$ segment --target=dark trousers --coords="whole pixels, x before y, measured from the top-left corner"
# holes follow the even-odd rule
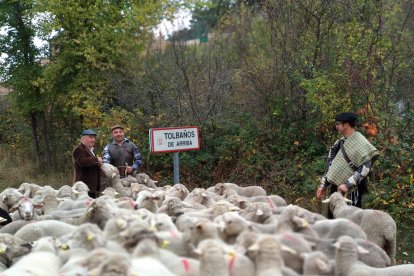
[[[349,193],[349,199],[353,202],[349,205],[353,206],[357,206],[356,207],[362,208],[362,195],[365,193],[359,189],[360,186],[358,186],[358,189],[356,191]],[[333,184],[331,184],[328,188],[329,192],[329,196],[330,195],[335,192],[337,192],[337,186]],[[328,208],[328,219],[334,219],[333,214],[329,206]]]

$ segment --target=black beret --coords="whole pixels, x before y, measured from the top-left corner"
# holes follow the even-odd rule
[[[81,135],[82,136],[87,135],[91,135],[95,136],[97,135],[94,131],[90,129],[87,129],[83,131]]]
[[[335,117],[335,121],[344,122],[355,122],[357,119],[358,118],[356,114],[351,112],[344,112],[339,114]]]

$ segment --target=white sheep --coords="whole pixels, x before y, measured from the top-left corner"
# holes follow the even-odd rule
[[[379,268],[371,267],[363,263],[358,260],[358,252],[368,254],[370,252],[358,246],[353,238],[347,236],[343,236],[338,239],[336,245],[336,257],[335,255],[336,266],[335,275],[354,276],[373,276],[371,275],[380,276],[410,276],[414,275],[414,264],[401,265],[397,265],[389,267],[383,268]]]
[[[248,197],[259,196],[266,196],[266,192],[262,187],[258,186],[250,186],[242,187],[236,184],[232,183],[217,183],[215,186],[215,191],[218,195],[222,195],[226,194],[226,197],[236,193],[239,195]]]
[[[326,239],[337,239],[341,236],[345,235],[350,236],[354,238],[367,239],[367,236],[360,226],[348,219],[342,218],[335,219],[325,220],[318,221],[308,227],[314,230],[318,233],[319,238]]]
[[[156,183],[159,181],[152,180],[146,173],[139,173],[135,175],[136,179],[139,184],[143,184],[151,188],[152,188],[156,189],[157,187]]]
[[[174,184],[174,186],[167,190],[166,191],[166,198],[171,197],[177,197],[182,200],[184,200],[188,195],[190,193],[188,189],[182,184],[180,183],[176,183],[178,184]]]
[[[254,257],[256,268],[256,276],[282,276],[282,269],[284,266],[284,260],[282,256],[282,250],[284,250],[282,244],[276,239],[272,236],[265,235],[261,236],[257,242],[248,248]]]
[[[13,206],[15,207],[10,208],[10,212],[13,212],[11,216],[13,220],[13,221],[22,219],[25,220],[31,220],[36,218],[35,215],[35,208],[42,208],[44,204],[34,204],[33,200],[27,197],[28,196],[24,196]]]
[[[367,235],[367,239],[372,241],[385,250],[393,263],[395,262],[396,248],[396,241],[397,229],[396,224],[392,217],[387,213],[382,211],[369,209],[361,209],[354,206],[347,206],[347,199],[343,197],[341,193],[336,192],[331,194],[329,198],[323,201],[325,203],[329,203],[329,206],[335,218],[346,218],[358,224]]]
[[[326,255],[319,251],[313,251],[315,252],[306,253],[302,253],[301,256],[304,260],[303,269],[304,275],[332,275],[334,274],[335,262],[334,260],[330,260]]]
[[[55,254],[50,252],[41,252],[33,252],[23,257],[12,266],[8,269],[0,273],[1,276],[11,276],[15,275],[22,276],[37,276],[54,275],[58,275],[60,265],[60,261],[59,257]]]
[[[42,237],[48,236],[57,237],[73,232],[77,227],[60,221],[52,220],[45,220],[43,221],[35,221],[31,223],[24,226],[15,233],[15,237],[19,238],[27,242],[31,242],[36,240]]]

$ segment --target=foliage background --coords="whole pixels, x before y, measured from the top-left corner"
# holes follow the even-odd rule
[[[94,128],[98,134],[97,152],[101,151],[110,138],[109,129],[111,125],[120,123],[126,126],[128,137],[138,144],[144,157],[143,171],[165,184],[172,184],[172,156],[168,154],[152,155],[148,149],[148,129],[155,127],[198,125],[201,129],[201,151],[180,153],[180,181],[190,187],[208,187],[220,181],[260,185],[290,202],[319,212],[322,208],[314,195],[324,169],[326,155],[330,145],[338,138],[332,126],[335,113],[351,110],[360,114],[359,128],[382,153],[371,177],[371,192],[366,196],[365,207],[388,211],[396,220],[400,231],[398,257],[401,262],[414,261],[413,207],[414,171],[413,89],[414,20],[412,1],[376,1],[372,0],[262,1],[117,1],[111,4],[106,1],[26,1],[3,1],[0,7],[0,23],[8,32],[0,35],[2,52],[7,54],[0,71],[3,86],[11,86],[14,91],[0,101],[0,187],[18,186],[25,181],[58,187],[72,182],[71,153],[83,128]],[[164,18],[170,18],[181,4],[194,11],[191,27],[171,34],[166,41],[154,35],[154,27]],[[36,35],[49,42],[43,49],[36,48],[31,41]],[[199,37],[205,39],[208,32],[208,42],[200,43]],[[371,135],[374,128],[379,132]]]

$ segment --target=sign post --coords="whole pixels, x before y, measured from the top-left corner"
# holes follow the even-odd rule
[[[184,127],[151,128],[149,131],[150,151],[153,153],[158,153],[173,152],[174,177],[174,184],[179,183],[179,152],[181,151],[200,150],[200,132],[199,127],[193,126],[186,126]]]

